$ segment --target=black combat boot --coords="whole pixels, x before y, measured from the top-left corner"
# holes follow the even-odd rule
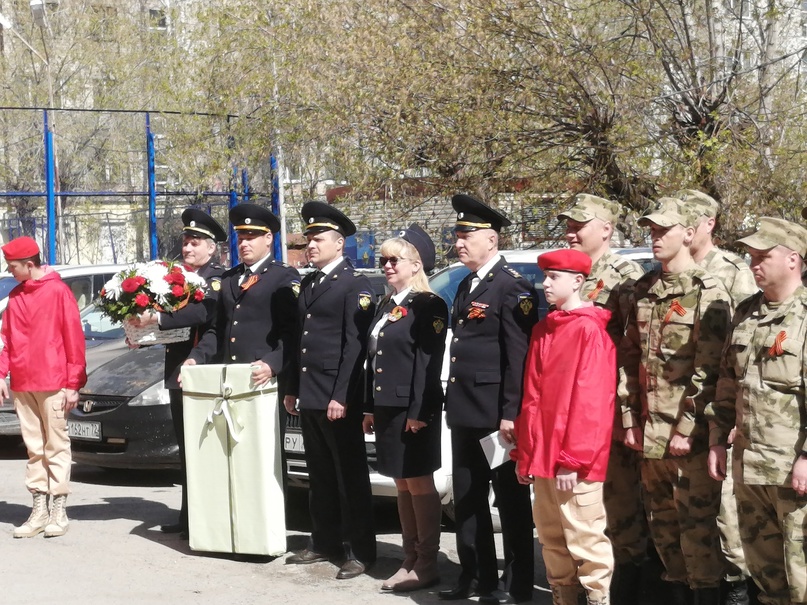
[[[721,581],[721,594],[720,605],[750,605],[747,583],[746,579],[734,581]]]
[[[667,601],[668,605],[695,605],[694,593],[689,586],[680,582],[664,582],[663,588],[668,590]]]
[[[615,605],[639,605],[639,600],[641,584],[641,567],[631,562],[616,565],[610,589],[610,602]]]
[[[699,588],[694,591],[695,601],[695,605],[720,605],[721,601],[720,596],[720,587],[714,587],[712,588]]]

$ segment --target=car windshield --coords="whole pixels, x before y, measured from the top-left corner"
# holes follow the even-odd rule
[[[7,297],[12,289],[20,283],[15,278],[11,277],[2,277],[0,280],[0,299]]]
[[[121,338],[125,336],[123,328],[120,324],[114,324],[110,318],[104,314],[98,306],[94,304],[86,308],[81,314],[81,319],[86,340],[109,340]]]

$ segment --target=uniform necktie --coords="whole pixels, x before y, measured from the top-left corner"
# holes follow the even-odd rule
[[[481,280],[478,275],[479,274],[474,274],[474,276],[471,281],[470,284],[469,290],[469,294],[477,287]]]
[[[314,273],[314,277],[312,281],[312,289],[319,285],[324,275],[324,273],[320,270],[316,270]]]
[[[239,281],[239,285],[243,284],[249,279],[252,274],[252,272],[250,268],[245,266],[245,268],[241,278]]]

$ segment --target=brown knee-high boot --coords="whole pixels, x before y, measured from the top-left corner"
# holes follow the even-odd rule
[[[413,505],[413,497],[409,491],[398,491],[397,502],[402,534],[402,546],[405,557],[399,570],[392,576],[383,582],[381,589],[385,591],[392,591],[398,583],[406,579],[413,568],[417,559],[416,545],[418,538],[417,522]]]
[[[417,522],[417,530],[418,538],[416,546],[417,556],[414,566],[405,580],[396,584],[394,592],[402,592],[426,588],[436,585],[440,580],[437,560],[439,549],[441,529],[442,509],[440,498],[436,491],[429,494],[411,496]]]

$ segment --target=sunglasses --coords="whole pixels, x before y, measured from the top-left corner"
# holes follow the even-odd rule
[[[379,267],[383,268],[387,263],[391,264],[393,267],[397,265],[399,261],[411,260],[406,258],[401,258],[392,256],[392,257],[381,256],[379,259]]]

